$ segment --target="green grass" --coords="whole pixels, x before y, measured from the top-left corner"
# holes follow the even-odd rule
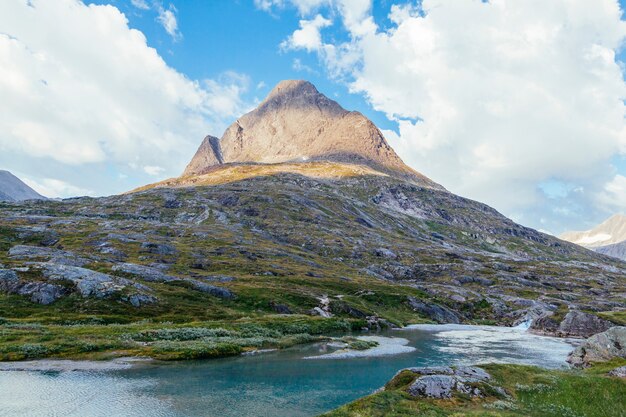
[[[244,319],[233,322],[193,322],[182,324],[149,321],[124,324],[108,324],[94,317],[75,324],[43,324],[4,320],[0,321],[0,360],[19,360],[49,357],[60,358],[105,359],[122,356],[145,356],[164,360],[197,359],[236,355],[245,351],[263,348],[280,348],[327,339],[327,335],[350,333],[364,325],[360,320],[314,318],[305,316],[286,317],[268,316],[256,320]]]
[[[402,372],[387,384],[384,391],[358,400],[324,415],[326,417],[398,417],[421,416],[427,417],[444,416],[525,416],[548,417],[626,417],[626,381],[606,376],[607,370],[625,364],[625,360],[617,360],[584,371],[572,370],[548,370],[535,367],[515,365],[487,365],[483,367],[493,376],[492,384],[504,388],[510,397],[503,397],[494,392],[483,398],[470,398],[459,395],[448,400],[414,399],[406,393],[406,389],[417,376],[409,372]]]

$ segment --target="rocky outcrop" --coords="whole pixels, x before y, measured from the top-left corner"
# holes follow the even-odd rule
[[[567,360],[571,365],[582,367],[587,366],[595,362],[601,362],[608,361],[615,358],[626,358],[626,327],[620,327],[616,326],[611,328],[604,332],[595,335],[586,340],[583,344],[577,347],[569,356]]]
[[[533,333],[561,337],[581,337],[586,338],[609,329],[613,324],[592,314],[579,311],[570,311],[565,316],[562,321],[558,321],[553,313],[549,313],[532,321],[529,331]]]
[[[68,288],[60,285],[37,281],[29,281],[21,280],[15,271],[9,270],[0,270],[0,291],[9,294],[19,295],[28,297],[32,302],[44,305],[48,305],[70,292]]]
[[[447,323],[458,324],[460,320],[456,313],[447,308],[437,304],[424,302],[413,297],[408,297],[407,301],[411,309],[429,318],[438,323],[445,324]]]
[[[9,255],[12,259],[21,260],[31,260],[40,259],[48,261],[52,263],[80,267],[84,266],[91,261],[74,253],[57,249],[46,247],[40,247],[24,245],[15,245],[9,251]]]
[[[607,330],[614,325],[608,321],[591,314],[579,311],[570,311],[565,317],[563,321],[560,323],[557,334],[562,337],[589,337],[593,335]]]
[[[414,397],[421,397],[441,399],[447,399],[452,398],[455,393],[478,397],[483,396],[480,386],[477,386],[478,383],[484,383],[490,380],[491,376],[481,368],[475,367],[428,367],[424,368],[409,368],[402,371],[407,371],[419,375],[415,381],[408,387],[407,392]]]
[[[362,114],[345,110],[339,104],[320,93],[311,83],[299,80],[287,80],[279,83],[257,108],[241,117],[227,129],[221,139],[209,136],[205,138],[195,155],[184,171],[183,176],[190,176],[204,174],[224,164],[270,164],[313,161],[330,161],[366,165],[384,173],[403,178],[430,187],[443,190],[441,186],[408,167],[391,148],[378,128]]]
[[[129,263],[121,263],[113,266],[112,271],[121,272],[138,277],[147,282],[174,283],[183,283],[198,291],[206,293],[219,298],[230,299],[235,298],[235,294],[225,288],[212,285],[197,279],[183,278],[166,274],[159,269],[147,266]],[[228,281],[228,277],[218,277],[213,280]],[[208,277],[205,280],[213,279]]]

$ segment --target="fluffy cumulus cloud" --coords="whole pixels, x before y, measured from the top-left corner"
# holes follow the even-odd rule
[[[325,27],[329,26],[332,22],[319,14],[310,20],[300,20],[300,29],[294,31],[291,36],[281,44],[281,49],[304,49],[309,52],[318,50],[322,45],[321,35],[320,30]]]
[[[540,0],[425,0],[418,4],[391,5],[385,24],[376,25],[369,0],[335,0],[325,9],[316,10],[320,15],[338,13],[348,41],[337,43],[322,36],[320,41],[298,48],[316,51],[331,74],[346,83],[353,92],[363,94],[375,109],[381,111],[398,124],[397,132],[386,132],[388,139],[408,163],[453,191],[491,204],[519,221],[558,232],[568,225],[580,225],[591,217],[606,215],[611,210],[626,210],[626,180],[611,166],[611,159],[626,147],[625,110],[626,87],[616,55],[626,36],[626,25],[621,19],[622,12],[616,0],[555,0],[548,2]],[[552,196],[541,186],[547,182],[567,184],[564,195]]]
[[[169,67],[154,49],[147,46],[145,36],[139,31],[130,29],[126,17],[114,6],[86,5],[78,0],[36,1],[7,0],[0,3],[0,162],[7,164],[6,158],[17,158],[29,164],[34,172],[42,160],[63,165],[106,164],[152,174],[178,175],[202,138],[206,133],[219,133],[225,126],[225,120],[241,113],[245,106],[240,97],[248,84],[247,78],[237,74],[227,73],[217,80],[193,81]],[[43,186],[58,190],[64,187],[39,180]]]

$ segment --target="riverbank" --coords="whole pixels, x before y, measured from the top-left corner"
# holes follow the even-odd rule
[[[409,371],[399,372],[381,391],[353,402],[322,416],[327,417],[355,417],[366,416],[371,417],[462,416],[547,416],[624,417],[626,408],[626,380],[608,376],[608,371],[619,366],[626,364],[626,360],[621,359],[597,365],[585,370],[551,370],[530,366],[503,364],[492,364],[479,366],[493,377],[489,383],[493,390],[483,390],[480,396],[472,396],[458,392],[454,393],[450,399],[436,399],[411,396],[409,388],[419,376]]]
[[[13,321],[6,321],[0,324],[0,361],[20,361],[47,358],[85,360],[100,360],[124,357],[146,357],[161,360],[188,360],[235,356],[247,352],[265,349],[279,349],[301,344],[327,340],[334,335],[344,335],[360,331],[365,324],[363,320],[313,318],[304,316],[276,316],[258,320],[240,320],[228,323],[219,321],[207,322],[174,323],[145,321],[127,324],[80,323],[68,325],[44,324]]]

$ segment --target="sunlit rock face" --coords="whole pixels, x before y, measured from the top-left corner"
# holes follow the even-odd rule
[[[319,93],[313,84],[299,80],[287,80],[279,83],[257,108],[241,117],[227,129],[221,139],[207,136],[184,172],[184,176],[203,174],[218,166],[225,164],[274,164],[292,162],[328,161],[365,165],[387,174],[418,182],[423,185],[438,188],[443,188],[407,166],[388,144],[381,132],[373,123],[360,113],[345,110],[338,103]]]

